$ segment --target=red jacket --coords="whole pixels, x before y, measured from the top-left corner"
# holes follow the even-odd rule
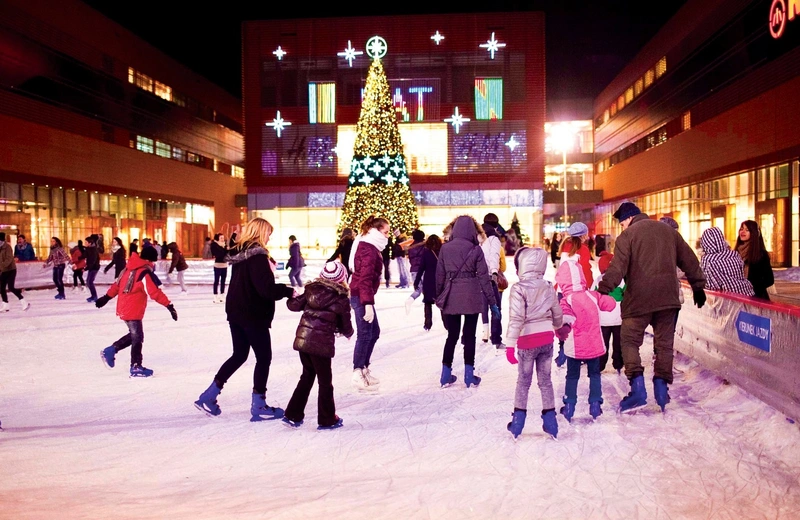
[[[158,303],[166,307],[170,304],[170,300],[159,288],[160,283],[154,274],[152,263],[141,259],[137,253],[133,253],[128,261],[125,269],[120,276],[110,287],[106,294],[111,298],[120,295],[117,304],[117,315],[124,321],[143,319],[144,314],[147,304],[148,295]]]
[[[350,283],[350,292],[351,296],[358,297],[362,305],[374,305],[374,297],[379,288],[384,265],[382,254],[375,246],[364,241],[360,241],[355,253],[354,262],[354,268]]]
[[[77,246],[71,249],[71,261],[74,270],[80,269],[84,269],[86,266],[86,261],[81,252]]]
[[[591,258],[591,252],[584,242],[578,250],[577,253],[579,257],[579,261],[578,262],[581,267],[586,281],[587,287],[592,287],[593,283],[593,274],[591,264],[590,262]]]

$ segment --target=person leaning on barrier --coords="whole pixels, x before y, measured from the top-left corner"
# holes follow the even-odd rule
[[[652,325],[656,352],[653,383],[655,399],[663,411],[669,401],[668,386],[672,382],[674,327],[675,314],[680,307],[676,284],[676,266],[684,272],[693,290],[694,301],[698,308],[704,305],[706,298],[704,290],[706,280],[697,257],[676,230],[656,220],[652,220],[633,203],[623,202],[613,215],[619,222],[624,231],[617,238],[613,258],[598,287],[598,293],[609,294],[624,278],[626,285],[625,296],[622,302],[621,346],[626,375],[631,383],[631,392],[620,402],[620,411],[624,412],[645,405],[647,396],[644,384],[642,364],[639,349],[642,344],[646,327]]]

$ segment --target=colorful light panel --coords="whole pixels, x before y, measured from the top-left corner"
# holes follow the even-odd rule
[[[503,78],[475,78],[475,115],[477,120],[498,120],[503,118]]]
[[[335,123],[335,112],[336,104],[335,83],[330,82],[324,83],[309,83],[309,123],[313,124],[320,123]]]

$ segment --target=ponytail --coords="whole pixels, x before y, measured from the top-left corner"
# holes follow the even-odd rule
[[[570,257],[575,255],[581,247],[582,243],[580,237],[567,237],[562,241],[559,253],[567,252]]]
[[[366,235],[370,229],[374,228],[378,229],[384,226],[388,226],[389,224],[388,220],[384,218],[380,217],[376,217],[375,215],[370,215],[362,224],[360,228],[361,235]]]

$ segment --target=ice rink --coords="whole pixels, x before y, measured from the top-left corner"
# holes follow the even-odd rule
[[[209,286],[194,286],[182,297],[174,286],[165,288],[180,316],[176,324],[165,309],[151,301],[144,322],[144,365],[156,371],[151,379],[128,378],[128,349],[117,355],[117,368],[108,370],[98,354],[127,330],[114,313],[115,301],[99,310],[68,289],[66,301],[53,301],[53,290],[26,292],[32,307],[23,314],[12,295],[12,312],[0,316],[0,468],[0,518],[129,519],[305,519],[640,518],[655,519],[800,518],[800,431],[782,414],[678,354],[668,413],[662,414],[652,397],[649,345],[643,346],[649,406],[625,416],[614,413],[619,401],[628,391],[628,381],[608,367],[603,374],[604,414],[594,423],[588,413],[588,381],[582,373],[577,413],[571,425],[559,416],[559,436],[556,442],[541,431],[539,390],[533,383],[526,428],[516,442],[506,429],[512,410],[517,369],[479,340],[475,372],[484,378],[478,389],[463,386],[463,354],[457,349],[454,370],[460,381],[442,390],[438,383],[445,332],[436,311],[433,331],[424,333],[421,298],[407,317],[403,304],[411,290],[380,289],[375,307],[382,330],[370,368],[382,380],[379,392],[361,393],[350,386],[353,342],[339,337],[333,362],[336,405],[345,427],[332,431],[316,431],[316,388],[312,393],[303,427],[293,431],[277,421],[249,422],[254,356],[230,379],[219,399],[223,414],[212,419],[192,406],[232,349],[223,305],[213,304]],[[291,343],[299,317],[280,301],[272,330],[273,355],[267,402],[285,407],[302,369]],[[557,399],[563,394],[565,369],[552,366]]]

